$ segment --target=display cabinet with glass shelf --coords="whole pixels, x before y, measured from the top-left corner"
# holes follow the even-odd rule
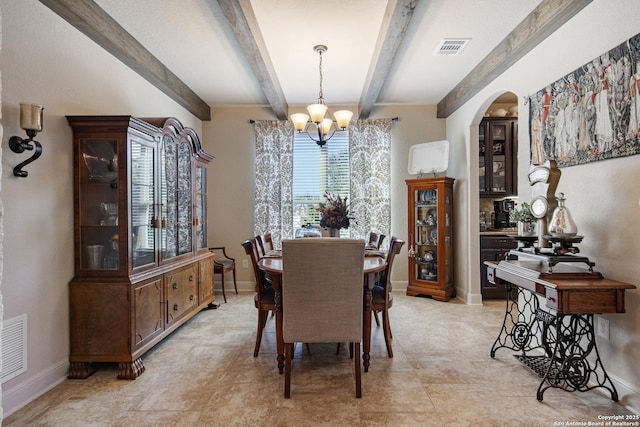
[[[479,183],[480,197],[501,197],[517,195],[517,187],[515,181],[517,177],[516,169],[517,141],[517,118],[483,118],[479,128]]]
[[[213,255],[207,250],[206,221],[206,166],[214,158],[202,150],[198,136],[193,129],[184,128],[177,119],[138,119],[128,116],[67,116],[74,135],[75,275],[70,284],[70,361],[69,378],[86,378],[93,372],[91,362],[110,361],[119,363],[118,378],[134,379],[144,371],[142,355],[201,309],[214,302],[213,281]]]
[[[453,282],[453,187],[454,179],[447,177],[437,177],[435,178],[422,178],[406,180],[408,191],[408,230],[410,246],[409,251],[409,267],[407,294],[411,296],[422,295],[427,295],[441,301],[447,301],[456,294]]]

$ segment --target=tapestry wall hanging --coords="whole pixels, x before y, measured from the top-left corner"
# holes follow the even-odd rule
[[[548,159],[555,159],[559,168],[613,158],[640,154],[640,33],[630,39],[589,62],[529,97],[530,107],[529,111],[531,147],[531,164],[539,165]]]

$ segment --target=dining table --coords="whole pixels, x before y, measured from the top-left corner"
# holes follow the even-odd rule
[[[364,371],[368,372],[370,364],[372,301],[373,297],[372,290],[379,277],[380,273],[385,269],[387,264],[383,253],[375,250],[366,249],[363,264],[363,363]],[[281,250],[274,250],[269,252],[258,261],[257,265],[265,274],[267,280],[271,282],[275,296],[275,312],[277,347],[277,364],[280,375],[284,372],[284,343],[282,325],[283,321],[282,298],[282,281],[283,263]]]

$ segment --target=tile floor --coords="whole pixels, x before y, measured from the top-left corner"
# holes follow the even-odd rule
[[[143,357],[146,370],[136,381],[116,380],[117,368],[114,364],[97,364],[97,372],[86,380],[67,380],[2,421],[5,427],[24,426],[298,426],[555,426],[570,422],[579,423],[598,422],[598,415],[631,414],[626,409],[598,391],[571,393],[555,390],[545,391],[543,403],[535,400],[539,379],[517,361],[510,350],[502,349],[493,360],[488,354],[501,326],[504,302],[489,302],[482,306],[470,306],[456,300],[444,303],[427,298],[408,297],[396,290],[394,306],[391,310],[394,358],[388,360],[381,329],[373,326],[371,369],[363,375],[363,398],[357,400],[354,395],[353,366],[346,349],[335,355],[335,345],[311,345],[311,354],[297,346],[292,379],[292,398],[283,399],[283,376],[276,372],[274,318],[269,318],[259,357],[252,357],[257,318],[251,294],[230,295],[228,304],[222,303],[219,309],[203,311]]]

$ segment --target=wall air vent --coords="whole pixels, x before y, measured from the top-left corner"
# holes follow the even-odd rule
[[[1,352],[2,362],[1,379],[2,383],[14,378],[27,370],[27,315],[23,314],[16,317],[4,321],[1,334]]]
[[[443,39],[435,50],[434,55],[458,55],[463,49],[470,41],[471,39],[460,39]]]

